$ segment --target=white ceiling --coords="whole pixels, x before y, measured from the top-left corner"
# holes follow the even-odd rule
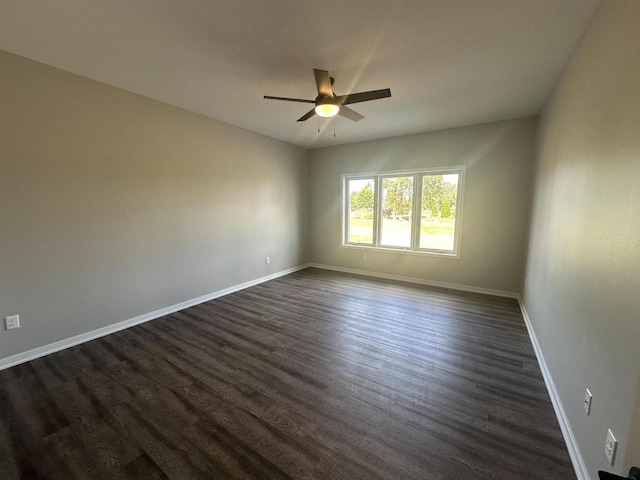
[[[0,0],[0,48],[59,68],[306,148],[368,140],[537,114],[600,0],[129,0]],[[320,120],[320,135],[316,117],[302,124],[294,121],[311,108],[305,104],[263,100],[262,95],[316,98],[313,68],[329,70],[336,80],[334,90],[339,94],[390,87],[393,97],[352,106],[367,118],[357,123],[338,116],[334,139],[332,120]]]

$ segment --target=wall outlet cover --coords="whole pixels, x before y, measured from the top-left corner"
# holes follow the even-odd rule
[[[5,322],[5,329],[8,330],[13,329],[20,328],[20,322],[19,315],[12,315],[4,318]]]
[[[588,388],[585,390],[585,394],[583,406],[585,411],[587,415],[590,415],[590,412],[592,400],[592,395],[589,389]]]
[[[617,441],[614,436],[610,429],[608,429],[607,434],[605,446],[605,454],[611,466],[615,465],[614,464],[617,445]]]

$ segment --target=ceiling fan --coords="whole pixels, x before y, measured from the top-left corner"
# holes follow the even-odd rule
[[[361,120],[365,117],[346,106],[351,104],[391,97],[391,93],[389,88],[378,90],[348,94],[337,96],[333,91],[334,78],[330,77],[328,71],[322,70],[314,69],[314,74],[318,92],[317,96],[314,100],[269,96],[263,96],[266,99],[315,104],[316,106],[296,121],[300,122],[305,121],[316,114],[322,117],[332,117],[338,114],[356,122]]]

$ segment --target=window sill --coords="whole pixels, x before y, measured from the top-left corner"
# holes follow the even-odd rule
[[[386,247],[375,247],[370,245],[352,244],[341,244],[341,248],[365,251],[377,252],[412,255],[454,259],[459,259],[460,257],[459,253],[455,252],[442,252],[434,251],[412,250],[400,248]]]

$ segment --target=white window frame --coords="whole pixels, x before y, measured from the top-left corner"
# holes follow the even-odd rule
[[[408,170],[350,174],[341,174],[341,181],[342,200],[341,209],[341,247],[350,248],[407,253],[405,254],[434,255],[451,258],[460,258],[460,243],[463,208],[463,198],[466,170],[464,164],[455,166],[439,167]],[[449,175],[457,173],[458,177],[454,231],[454,245],[453,250],[444,250],[423,248],[419,248],[421,224],[423,175]],[[413,177],[413,202],[411,223],[411,246],[406,248],[394,246],[385,246],[380,243],[382,224],[381,220],[383,200],[383,179],[391,177]],[[373,243],[349,242],[349,201],[348,184],[349,180],[372,180],[374,184],[373,233]]]
[[[376,211],[376,206],[378,203],[378,194],[376,174],[371,174],[369,175],[342,175],[342,195],[343,199],[342,216],[342,245],[365,247],[372,248],[378,243],[378,223]],[[373,231],[372,233],[373,243],[352,242],[348,242],[349,234],[349,218],[348,214],[345,216],[346,209],[348,205],[349,192],[348,191],[348,180],[373,180],[374,184],[374,200],[373,223]]]

